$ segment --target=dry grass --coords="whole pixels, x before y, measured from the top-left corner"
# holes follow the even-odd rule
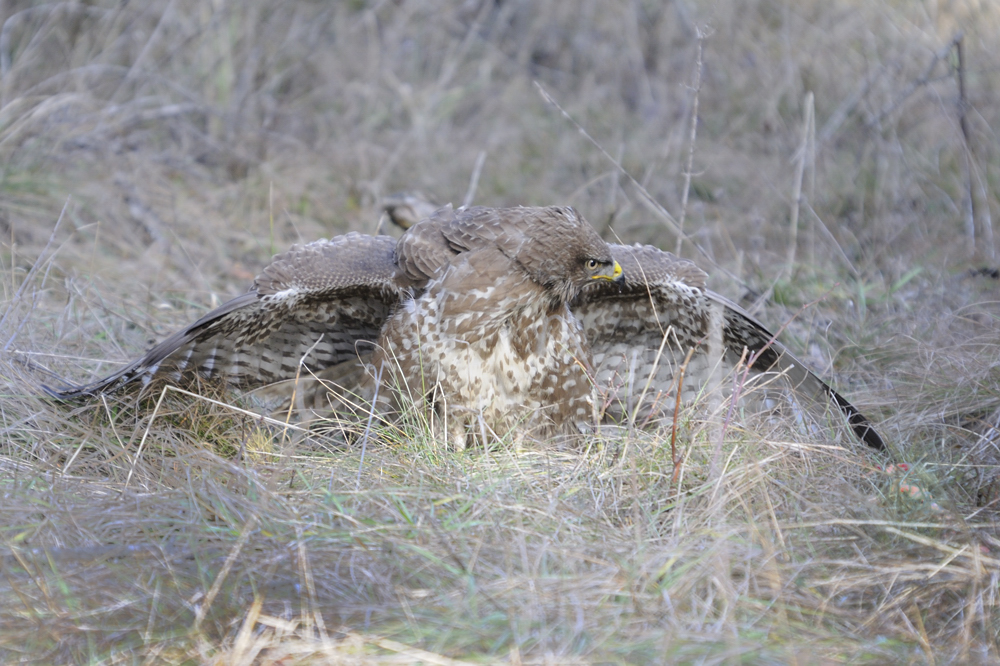
[[[772,1],[522,3],[479,1],[216,3],[153,0],[145,3],[4,3],[0,8],[0,262],[3,291],[0,368],[0,660],[48,663],[701,662],[997,662],[998,654],[1000,395],[996,278],[969,268],[996,268],[990,221],[999,214],[1000,13],[989,2]],[[875,460],[840,428],[742,416],[728,425],[720,459],[711,464],[721,418],[701,403],[684,411],[678,438],[685,459],[677,488],[667,432],[603,438],[573,452],[540,445],[515,455],[512,447],[458,454],[443,451],[419,424],[373,432],[363,451],[333,429],[304,433],[274,427],[225,406],[233,396],[206,391],[218,403],[170,392],[158,412],[124,398],[77,406],[55,405],[38,396],[46,368],[80,380],[107,372],[148,343],[244,288],[270,254],[300,240],[377,227],[379,199],[396,190],[421,190],[439,201],[461,202],[483,153],[474,202],[489,205],[571,203],[607,234],[673,248],[678,240],[638,187],[685,223],[684,251],[713,274],[713,288],[744,301],[775,327],[816,297],[826,297],[790,324],[784,339],[880,423],[895,460]],[[537,93],[536,80],[635,181],[630,179]],[[799,219],[795,272],[785,273],[790,216]],[[962,30],[966,100],[960,99],[953,37]],[[816,128],[803,124],[811,92]],[[700,78],[696,71],[699,32],[704,35]],[[700,119],[692,132],[695,80]]]

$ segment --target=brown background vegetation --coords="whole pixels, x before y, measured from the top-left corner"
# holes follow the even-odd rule
[[[763,0],[528,2],[513,0],[32,2],[0,2],[0,264],[2,268],[0,494],[0,658],[70,663],[289,660],[471,659],[632,661],[998,660],[997,430],[1000,411],[996,246],[991,221],[1000,214],[1000,10],[990,1]],[[244,289],[272,254],[294,243],[378,226],[385,195],[417,189],[437,203],[462,203],[481,158],[474,204],[572,204],[608,237],[676,248],[678,218],[687,236],[680,250],[712,274],[711,285],[777,328],[814,300],[786,329],[784,341],[875,419],[910,475],[890,475],[835,428],[819,432],[762,424],[732,434],[725,473],[710,479],[701,415],[684,427],[688,475],[679,494],[668,484],[672,466],[656,433],[588,452],[457,456],[438,451],[422,432],[381,433],[366,451],[291,440],[217,406],[184,397],[156,418],[111,403],[61,407],[37,396],[46,369],[80,381],[106,373],[173,329]],[[798,216],[794,266],[788,265],[791,217]],[[540,86],[587,134],[543,98]]]

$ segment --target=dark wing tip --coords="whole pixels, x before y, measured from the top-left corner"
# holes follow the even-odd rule
[[[810,377],[821,386],[826,395],[835,403],[847,419],[855,435],[868,446],[876,450],[885,451],[887,446],[867,417],[862,414],[857,408],[816,375],[810,371],[778,342],[766,328],[735,304],[722,297],[710,292],[712,298],[726,306],[726,324],[724,330],[725,344],[732,350],[740,349],[744,346],[757,355],[754,361],[754,366],[761,371],[765,372],[779,365],[783,357],[790,359],[805,372],[806,378]]]
[[[888,450],[885,442],[868,419],[852,404],[830,387],[829,392],[831,396],[838,405],[847,418],[850,425],[856,436],[867,445],[876,450],[883,451]]]
[[[82,387],[75,385],[66,386],[58,388],[53,387],[46,384],[41,384],[40,387],[45,394],[50,397],[60,401],[69,401],[81,398],[90,394],[84,391]]]
[[[45,394],[54,399],[65,402],[80,400],[90,398],[100,394],[116,390],[121,386],[135,379],[138,375],[133,372],[138,362],[134,362],[113,374],[89,384],[78,385],[61,378],[62,386],[53,386],[41,383],[40,387]]]

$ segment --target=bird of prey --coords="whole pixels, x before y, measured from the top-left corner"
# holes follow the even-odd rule
[[[705,386],[716,364],[729,368],[755,352],[754,375],[778,373],[802,396],[832,404],[845,415],[857,437],[876,450],[886,446],[865,416],[794,357],[762,325],[736,305],[705,288],[706,274],[691,262],[650,246],[608,245],[572,207],[460,208],[445,207],[412,225],[399,239],[354,233],[301,245],[275,256],[247,291],[171,336],[116,373],[88,385],[46,390],[61,400],[114,391],[131,383],[217,379],[248,389],[312,374],[337,386],[326,403],[335,409],[349,403],[338,391],[362,396],[387,419],[412,406],[424,407],[441,420],[450,441],[461,449],[469,435],[502,434],[514,429],[540,436],[588,432],[602,423],[655,423],[672,413],[676,391],[688,398]],[[714,320],[722,346],[713,357],[709,338]],[[683,388],[678,380],[680,366],[687,370]]]

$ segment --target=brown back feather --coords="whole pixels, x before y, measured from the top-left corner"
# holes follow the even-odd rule
[[[475,207],[454,211],[449,204],[412,227],[400,239],[396,252],[400,278],[421,288],[457,255],[491,246],[496,247],[544,286],[551,277],[565,278],[571,274],[577,251],[598,258],[611,259],[607,245],[590,225],[574,209],[566,207],[527,207],[497,208]]]

